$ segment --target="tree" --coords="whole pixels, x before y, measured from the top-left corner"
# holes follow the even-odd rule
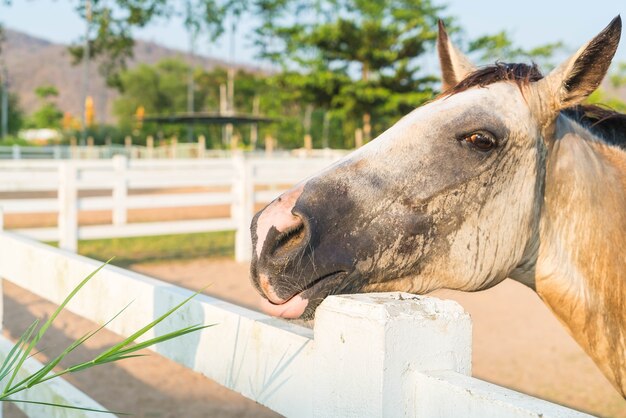
[[[370,123],[374,134],[379,133],[400,117],[432,97],[436,82],[436,77],[423,74],[416,58],[431,48],[436,38],[437,21],[444,7],[436,6],[429,0],[317,0],[313,5],[303,0],[263,0],[256,3],[263,22],[257,30],[257,44],[262,47],[262,56],[275,61],[287,71],[285,77],[303,88],[302,99],[319,107],[330,110],[346,120],[346,135],[359,125],[363,126],[365,136],[369,137]],[[296,16],[286,20],[285,16]]]
[[[551,61],[553,56],[559,52],[564,52],[566,46],[560,41],[542,45],[529,49],[524,49],[515,45],[506,31],[501,31],[493,35],[486,35],[469,42],[468,52],[477,54],[479,62],[489,64],[497,60],[509,62],[522,61],[534,61],[546,70],[554,67],[554,63]]]
[[[63,112],[59,109],[57,105],[53,100],[59,95],[57,88],[53,86],[40,86],[35,89],[35,93],[39,98],[41,105],[38,110],[34,112],[27,123],[27,126],[31,128],[47,128],[60,129],[63,116]]]
[[[114,111],[122,127],[127,130],[135,126],[135,113],[140,106],[144,107],[147,116],[168,115],[184,112],[186,108],[185,76],[189,71],[189,65],[178,59],[166,59],[155,65],[141,65],[131,70],[125,70],[120,73],[120,97],[114,102]],[[234,98],[236,108],[242,113],[253,113],[253,104],[258,96],[259,107],[262,114],[277,119],[276,123],[262,125],[260,129],[261,139],[266,132],[279,139],[282,145],[291,148],[301,146],[302,132],[299,111],[294,99],[300,97],[297,93],[298,87],[293,85],[277,86],[275,78],[261,73],[255,73],[238,70],[234,76],[238,87]],[[209,71],[194,67],[194,100],[197,105],[197,110],[210,113],[218,113],[220,108],[220,85],[225,84],[228,78],[227,69],[219,67]],[[155,134],[162,132],[167,135],[181,135],[185,127],[181,125],[166,125],[158,126],[153,123],[144,123],[142,127],[142,136]],[[197,124],[194,129],[196,134],[203,133],[207,138],[209,146],[222,147],[220,126]],[[250,144],[250,131],[247,126],[239,126],[234,129],[245,144]]]
[[[8,130],[8,134],[12,135],[16,135],[17,133],[22,127],[24,123],[24,115],[19,105],[18,96],[9,92],[8,95]],[[3,91],[2,86],[0,82],[0,97],[2,97]],[[0,106],[0,120],[2,120],[2,109]]]
[[[88,33],[89,51],[89,59],[100,57],[99,66],[100,73],[105,77],[110,86],[119,86],[119,71],[125,69],[128,61],[133,55],[134,39],[131,31],[136,28],[142,28],[160,18],[167,19],[173,16],[182,16],[186,28],[195,39],[203,33],[212,41],[219,37],[222,32],[222,20],[225,9],[215,0],[187,0],[183,2],[163,0],[145,0],[139,1],[117,0],[110,1],[102,0],[91,0],[90,28]],[[69,49],[76,65],[85,58],[84,38],[81,42],[71,45]],[[88,20],[87,0],[81,0],[76,9],[83,19]]]

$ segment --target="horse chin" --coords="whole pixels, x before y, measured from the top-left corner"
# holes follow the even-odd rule
[[[262,311],[270,315],[288,319],[301,319],[306,320],[313,319],[316,309],[327,296],[333,294],[348,293],[344,289],[346,288],[345,281],[349,274],[345,271],[338,271],[321,277],[312,282],[306,289],[294,295],[283,303],[275,304],[264,298],[261,304]]]

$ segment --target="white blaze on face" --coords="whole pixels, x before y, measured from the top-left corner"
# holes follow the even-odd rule
[[[268,206],[258,218],[256,231],[257,235],[257,240],[255,250],[257,257],[260,257],[268,233],[272,227],[276,228],[280,233],[298,225],[302,222],[300,218],[292,213],[293,208],[297,200],[302,193],[304,187],[304,183],[286,192]]]

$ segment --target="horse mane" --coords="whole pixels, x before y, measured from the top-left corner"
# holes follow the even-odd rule
[[[583,104],[564,109],[561,113],[567,117],[577,122],[608,144],[614,145],[626,151],[626,115],[613,110],[605,106],[599,105]],[[442,93],[442,96],[448,96],[459,93],[476,86],[483,87],[502,81],[513,81],[519,86],[540,80],[544,77],[536,64],[529,65],[522,63],[506,63],[498,62],[493,65],[483,67],[470,74],[456,85]]]

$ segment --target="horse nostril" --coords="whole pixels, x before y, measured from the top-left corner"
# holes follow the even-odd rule
[[[281,233],[277,236],[272,247],[271,254],[275,255],[286,254],[300,247],[305,239],[306,237],[306,226],[299,215],[293,215],[298,218],[297,223]]]

